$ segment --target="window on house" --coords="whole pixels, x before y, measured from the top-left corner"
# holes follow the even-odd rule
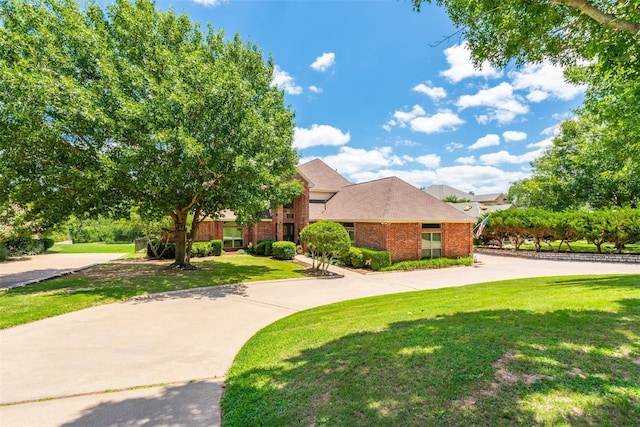
[[[439,229],[441,228],[441,224],[435,223],[423,223],[422,225],[422,229]]]
[[[430,233],[422,233],[422,258],[437,258],[442,257],[442,233],[436,232],[432,232]]]
[[[232,249],[237,248],[243,248],[243,227],[240,226],[233,222],[224,222],[223,225],[223,247]]]
[[[346,222],[341,224],[343,225],[343,226],[348,233],[351,240],[353,243],[355,240],[355,224],[351,222]]]

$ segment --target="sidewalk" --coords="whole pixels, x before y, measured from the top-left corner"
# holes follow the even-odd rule
[[[141,425],[217,426],[221,424],[220,403],[225,375],[243,344],[261,328],[279,319],[301,310],[335,302],[368,296],[463,285],[495,280],[554,275],[640,273],[639,265],[524,260],[483,255],[478,257],[482,263],[472,267],[363,275],[348,271],[344,278],[290,280],[233,285],[155,295],[146,298],[92,308],[0,331],[0,425],[23,426],[76,426]]]
[[[54,254],[46,253],[40,255],[15,258],[10,259],[9,261],[0,263],[0,291],[42,281],[51,278],[60,276],[75,271],[120,258],[124,255],[120,253],[84,254]]]

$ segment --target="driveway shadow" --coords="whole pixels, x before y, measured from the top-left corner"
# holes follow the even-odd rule
[[[135,393],[135,391],[112,394],[114,398],[85,409],[80,417],[61,426],[66,427],[134,426],[157,426],[161,425],[182,426],[220,426],[220,408],[219,404],[222,391],[222,380],[211,380],[166,387],[161,393],[151,396],[130,398],[122,400],[118,400],[124,393]],[[105,398],[112,396],[105,394]]]

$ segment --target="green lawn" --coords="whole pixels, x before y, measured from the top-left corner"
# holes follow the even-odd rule
[[[227,376],[223,406],[225,426],[275,425],[354,426],[415,426],[574,425],[633,426],[640,420],[640,275],[536,278],[375,297],[330,305],[298,313],[274,323],[256,334],[241,350]]]
[[[104,264],[73,274],[0,293],[0,329],[66,313],[97,305],[122,301],[134,296],[153,293],[256,281],[303,277],[304,266],[291,262],[279,261],[264,257],[254,257],[246,255],[229,255],[220,257],[192,260],[192,264],[200,268],[195,271],[175,271],[167,268],[171,261],[157,263],[140,261],[127,263]]]
[[[47,250],[47,252],[52,253],[74,254],[81,253],[119,253],[134,254],[134,243],[116,243],[112,244],[102,243],[77,243],[75,244],[56,244]]]

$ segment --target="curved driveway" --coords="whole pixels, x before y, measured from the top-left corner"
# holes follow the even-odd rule
[[[364,275],[348,272],[344,278],[331,280],[307,279],[242,284],[157,295],[121,303],[92,308],[0,331],[0,425],[23,426],[215,426],[220,424],[220,402],[225,374],[242,345],[258,330],[276,320],[298,311],[339,301],[368,296],[463,285],[495,280],[554,275],[640,273],[640,265],[548,261],[478,255],[480,264],[470,267]]]

